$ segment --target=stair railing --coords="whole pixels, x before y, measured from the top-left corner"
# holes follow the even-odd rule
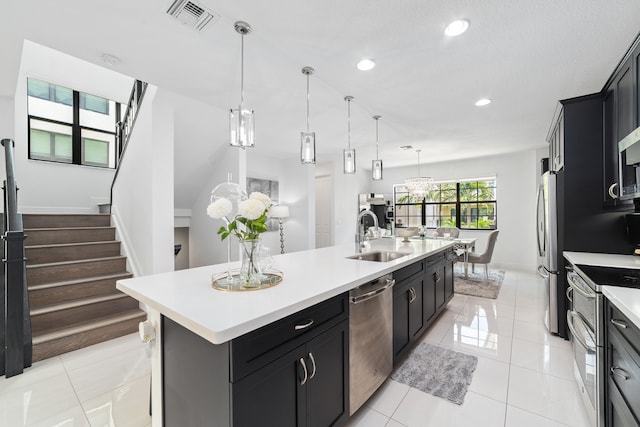
[[[4,211],[2,225],[2,237],[3,241],[2,250],[2,276],[3,284],[0,288],[2,305],[0,309],[0,374],[9,377],[22,373],[25,368],[31,366],[32,360],[32,337],[27,285],[26,278],[26,263],[24,245],[25,236],[23,226],[22,215],[18,213],[17,202],[17,188],[14,169],[14,141],[10,139],[2,139],[0,143],[4,146],[5,153],[6,179],[3,186],[4,194]]]
[[[142,102],[147,89],[148,83],[139,80],[135,80],[131,93],[122,121],[118,122],[116,129],[116,143],[117,151],[116,168],[111,186],[109,210],[113,202],[113,188],[120,170],[120,166],[128,145],[129,139],[137,118],[139,108]]]

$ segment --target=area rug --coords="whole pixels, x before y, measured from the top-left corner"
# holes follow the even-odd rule
[[[464,398],[471,381],[479,359],[475,356],[465,354],[449,349],[436,346],[423,341],[414,348],[402,363],[392,372],[391,379],[418,389],[424,392],[443,398],[460,405],[464,402]]]
[[[495,299],[497,298],[505,275],[504,271],[489,271],[489,278],[486,279],[484,271],[471,272],[469,267],[468,275],[465,279],[463,269],[454,269],[454,293],[481,297]],[[484,270],[484,268],[479,269]]]

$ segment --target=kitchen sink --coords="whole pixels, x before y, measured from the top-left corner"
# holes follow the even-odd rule
[[[409,255],[408,253],[389,251],[374,251],[362,253],[347,257],[349,259],[361,260],[379,262],[387,262]]]

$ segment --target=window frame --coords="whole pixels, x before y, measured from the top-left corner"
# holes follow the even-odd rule
[[[413,226],[409,218],[409,225],[398,225],[398,219],[402,220],[402,217],[417,218],[417,215],[410,215],[412,207],[420,211],[420,224],[428,229],[434,229],[447,226],[456,227],[462,230],[487,231],[491,231],[498,228],[497,219],[498,204],[497,195],[497,181],[496,177],[490,177],[486,178],[477,178],[465,180],[453,181],[440,181],[433,183],[441,187],[436,190],[439,195],[439,200],[427,200],[427,196],[419,200],[411,201],[413,197],[409,195],[404,184],[397,184],[393,186],[394,192],[393,196],[394,210],[394,228],[404,228],[409,226]],[[480,216],[479,213],[475,213],[476,219],[476,227],[463,227],[462,217],[463,206],[475,205],[478,210],[481,204],[488,204],[493,205],[493,220],[492,225],[488,228],[479,228],[477,220]],[[461,200],[461,184],[475,183],[477,187],[480,182],[492,182],[493,186],[487,187],[493,189],[494,198],[487,200],[480,200],[478,191],[474,200]],[[442,206],[450,206],[455,218],[455,224],[442,224]],[[442,189],[442,185],[450,185],[455,183],[455,200],[442,200],[442,195],[443,191],[454,191],[451,189]],[[433,206],[437,207],[438,215],[434,216],[427,215],[428,206]],[[407,193],[404,197],[408,197],[409,201],[405,203],[398,203],[398,193]],[[432,218],[436,219],[436,227],[428,226],[427,218]],[[406,215],[398,215],[398,209],[402,207],[406,207],[407,211]]]
[[[27,155],[29,160],[40,161],[70,165],[70,164],[105,169],[115,169],[117,165],[109,166],[110,153],[108,148],[106,163],[101,165],[96,162],[84,163],[83,136],[83,130],[96,132],[109,135],[113,137],[114,141],[110,150],[113,150],[114,157],[117,150],[117,127],[120,119],[122,108],[120,102],[114,101],[115,109],[113,128],[112,130],[101,129],[83,125],[80,124],[80,110],[84,109],[93,113],[109,115],[109,99],[103,98],[107,100],[107,113],[100,112],[93,109],[81,108],[80,95],[82,92],[36,78],[32,79],[49,84],[49,98],[40,97],[29,93],[29,77],[27,83],[27,102],[30,96],[39,99],[50,102],[66,105],[72,108],[72,114],[73,118],[71,123],[45,117],[27,112]],[[71,127],[72,147],[72,161],[70,162],[55,160],[55,153],[50,153],[50,159],[39,158],[32,156],[31,147],[31,140],[32,120],[36,120]],[[64,88],[72,91],[72,101],[71,105],[64,103],[55,100],[55,94],[58,87]],[[85,93],[87,95],[96,96],[91,94]]]

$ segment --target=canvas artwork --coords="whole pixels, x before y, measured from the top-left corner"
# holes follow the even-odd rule
[[[251,194],[253,192],[260,192],[269,196],[274,204],[278,204],[279,190],[279,183],[278,181],[263,179],[247,177],[246,190],[247,188],[247,194]],[[267,222],[267,231],[277,231],[279,228],[279,223],[277,219],[269,219]]]

